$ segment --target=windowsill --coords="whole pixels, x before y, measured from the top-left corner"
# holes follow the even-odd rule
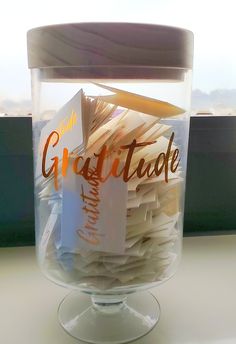
[[[162,309],[161,318],[158,324],[151,333],[134,343],[182,344],[201,343],[227,344],[236,343],[236,329],[235,322],[236,300],[235,294],[236,288],[236,235],[228,236],[185,238],[182,262],[177,274],[169,281],[152,290],[159,300]],[[49,344],[53,343],[62,344],[79,343],[74,339],[68,336],[61,328],[57,320],[57,308],[63,297],[68,293],[66,289],[59,287],[48,281],[43,277],[36,264],[33,246],[20,248],[0,248],[0,303],[1,307],[0,316],[1,331],[0,332],[0,343]]]

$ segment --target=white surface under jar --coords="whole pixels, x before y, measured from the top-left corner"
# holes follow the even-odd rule
[[[28,50],[29,64],[32,74],[34,158],[35,188],[36,241],[38,262],[45,275],[56,283],[74,290],[61,304],[59,310],[59,320],[65,330],[75,337],[91,343],[124,343],[142,336],[154,327],[159,317],[159,307],[153,295],[144,291],[170,278],[176,270],[181,255],[185,177],[189,127],[189,117],[193,40],[192,33],[183,29],[154,25],[119,23],[81,23],[50,26],[34,29],[28,32]],[[111,330],[108,337],[106,329],[108,325]]]

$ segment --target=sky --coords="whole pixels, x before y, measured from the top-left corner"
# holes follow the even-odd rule
[[[235,39],[236,27],[235,23],[236,1],[232,0],[219,1],[215,0],[137,0],[91,0],[85,1],[77,0],[56,1],[52,0],[28,1],[24,0],[18,1],[4,0],[1,4],[0,31],[0,40],[1,44],[0,55],[0,99],[11,98],[16,100],[30,98],[30,73],[27,66],[26,32],[31,28],[44,25],[73,22],[104,21],[138,22],[145,23],[161,24],[182,27],[193,31],[195,39],[193,83],[193,89],[200,89],[205,92],[209,92],[215,89],[236,89],[236,46]]]

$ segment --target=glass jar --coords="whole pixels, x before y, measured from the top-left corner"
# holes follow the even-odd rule
[[[188,143],[193,37],[190,31],[166,26],[122,23],[81,23],[48,26],[34,29],[28,32],[28,56],[32,77],[35,194],[35,222],[37,255],[39,264],[44,274],[55,283],[75,290],[62,301],[59,310],[59,320],[66,331],[76,338],[92,343],[123,343],[138,338],[151,330],[158,320],[160,311],[158,302],[147,290],[169,279],[175,272],[181,256],[186,165]]]

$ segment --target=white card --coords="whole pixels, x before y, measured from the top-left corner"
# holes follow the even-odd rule
[[[53,144],[57,141],[57,135],[52,136],[50,143],[47,150],[47,157],[45,163],[45,170],[49,169],[52,163],[51,157],[52,158],[56,156],[61,160],[63,152],[63,148],[67,148],[70,153],[78,147],[82,147],[84,143],[84,132],[90,128],[84,128],[82,109],[83,95],[83,91],[81,90],[68,102],[67,102],[43,128],[41,132],[38,154],[36,169],[36,177],[39,177],[42,173],[42,160],[44,147],[47,140],[50,134],[55,130],[59,135],[59,139],[57,143],[53,148]]]
[[[62,200],[61,240],[60,244],[63,252],[78,252],[78,250],[87,250],[100,251],[120,254],[124,253],[125,248],[126,226],[126,215],[127,211],[126,206],[128,192],[126,183],[121,178],[109,177],[107,181],[103,183],[99,181],[95,176],[92,180],[88,181],[82,176],[74,174],[70,167],[68,175],[63,180],[62,192],[63,190]]]

